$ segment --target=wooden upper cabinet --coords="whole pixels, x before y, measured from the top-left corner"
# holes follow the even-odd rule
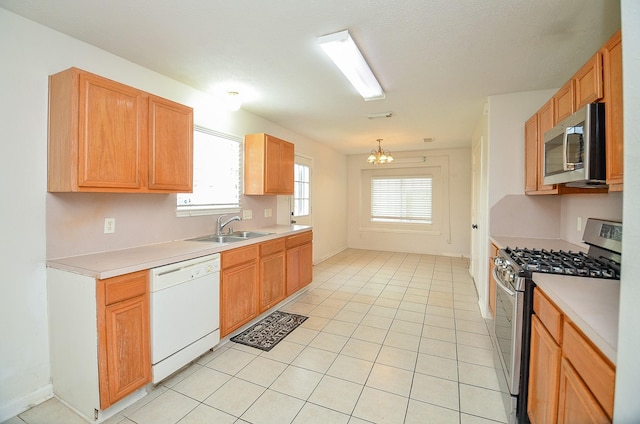
[[[263,133],[245,135],[244,195],[291,195],[294,191],[294,144]]]
[[[193,113],[191,108],[176,103],[156,96],[149,96],[149,189],[180,192],[192,192],[193,170]]]
[[[574,109],[577,110],[586,105],[597,101],[603,98],[604,93],[603,80],[603,66],[602,53],[598,52],[575,74],[573,78],[575,85],[575,98]]]
[[[538,187],[538,115],[534,114],[525,124],[525,194],[535,194]]]
[[[187,192],[192,190],[192,171],[193,113],[191,108],[163,99],[114,81],[75,68],[71,68],[49,77],[48,191],[55,192]]]
[[[606,153],[607,157],[606,170],[607,175],[606,179],[610,191],[623,191],[623,154],[624,150],[623,127],[623,98],[622,75],[622,47],[621,32],[617,31],[608,42],[602,48],[603,56],[604,95],[606,123]]]
[[[574,80],[570,79],[562,88],[560,88],[553,98],[554,104],[554,123],[557,123],[573,114],[574,110]]]

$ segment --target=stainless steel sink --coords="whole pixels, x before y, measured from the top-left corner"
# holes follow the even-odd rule
[[[189,239],[187,240],[190,241],[213,242],[222,243],[231,243],[236,242],[243,241],[247,240],[247,238],[230,235],[210,235]]]
[[[271,233],[266,232],[244,231],[237,231],[230,234],[230,236],[236,237],[240,237],[246,239],[247,239],[266,236],[273,234]]]
[[[211,235],[203,236],[195,238],[188,239],[188,241],[214,242],[221,243],[230,243],[248,240],[249,239],[266,236],[273,233],[262,232],[246,231],[238,231],[230,234],[220,235]]]

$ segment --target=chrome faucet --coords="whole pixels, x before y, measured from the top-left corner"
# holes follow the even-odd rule
[[[223,217],[228,216],[225,214],[221,215],[217,218],[217,230],[216,234],[218,235],[222,235],[222,231],[225,226],[234,221],[241,221],[241,217],[236,215],[227,220],[223,223],[222,220]],[[230,228],[230,233],[231,231],[231,226]]]

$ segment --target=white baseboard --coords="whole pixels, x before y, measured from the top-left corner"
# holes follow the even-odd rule
[[[14,399],[0,406],[0,422],[4,422],[17,415],[53,397],[53,385],[50,383],[20,398]]]

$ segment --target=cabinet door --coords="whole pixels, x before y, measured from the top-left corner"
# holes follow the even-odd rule
[[[237,266],[221,270],[221,321],[220,326],[222,338],[246,323],[258,315],[258,268],[257,261],[254,260]]]
[[[308,243],[300,246],[299,262],[299,282],[301,288],[311,283],[313,278],[313,251],[311,243]]]
[[[574,80],[572,79],[567,82],[562,88],[560,88],[553,98],[554,102],[554,115],[555,119],[554,122],[557,123],[570,116],[574,111]]]
[[[558,418],[557,422],[561,424],[570,424],[579,423],[583,424],[596,423],[609,423],[611,422],[585,384],[567,359],[563,357],[560,374]]]
[[[294,194],[294,146],[292,143],[282,142],[280,155],[279,186],[279,190],[280,194]]]
[[[538,141],[537,156],[538,168],[537,179],[538,183],[537,192],[545,192],[548,194],[556,194],[557,192],[555,185],[544,185],[544,134],[554,127],[554,108],[553,99],[550,99],[538,112]]]
[[[276,304],[285,298],[286,294],[285,258],[285,251],[260,259],[260,312],[263,312]]]
[[[193,158],[193,110],[189,107],[154,96],[149,96],[149,145],[148,158],[149,164],[148,185],[149,189],[158,190],[167,190],[177,192],[192,192],[193,184],[192,168]]]
[[[574,75],[575,87],[575,110],[579,109],[587,104],[595,102],[603,97],[603,89],[602,54],[598,52]]]
[[[151,372],[149,329],[149,305],[147,296],[140,296],[107,306],[105,312],[106,336],[106,358],[108,374],[108,397],[101,393],[101,405],[102,409],[150,382]]]
[[[265,174],[264,189],[265,193],[275,194],[279,193],[280,187],[280,170],[281,148],[281,144],[279,139],[267,135],[265,145]]]
[[[530,357],[530,372],[527,413],[532,424],[556,423],[558,386],[561,352],[560,347],[546,329],[537,316],[533,314],[532,319]]]
[[[537,180],[538,176],[538,117],[535,113],[525,124],[525,194],[531,194],[537,191],[538,184]]]
[[[295,247],[297,248],[288,249],[286,253],[286,266],[287,270],[286,283],[286,292],[287,296],[291,295],[301,288],[300,279],[299,269],[300,263],[300,251],[299,247]]]
[[[146,107],[140,91],[135,89],[91,74],[81,73],[79,77],[78,130],[78,186],[88,188],[139,189],[142,184],[141,178],[142,158],[140,153],[143,143],[146,129],[142,124]]]
[[[605,90],[606,137],[607,181],[610,191],[621,191],[623,186],[623,114],[622,69],[622,55],[621,34],[619,30],[605,45],[603,49],[603,70]]]

